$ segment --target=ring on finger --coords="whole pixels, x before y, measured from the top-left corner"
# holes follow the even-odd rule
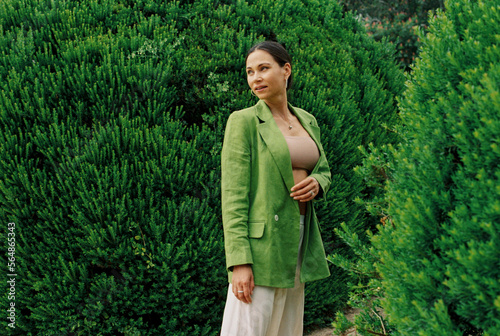
[[[315,194],[313,190],[310,190],[310,192],[311,196],[315,196],[313,195]]]

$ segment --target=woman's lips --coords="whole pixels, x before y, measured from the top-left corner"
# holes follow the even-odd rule
[[[258,92],[262,92],[265,88],[266,90],[267,86],[260,86],[256,88],[255,91]]]

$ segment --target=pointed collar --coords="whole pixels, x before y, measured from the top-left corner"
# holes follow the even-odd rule
[[[272,114],[270,109],[267,105],[263,100],[259,100],[257,104],[255,105],[256,111],[256,116],[263,122],[265,122],[272,118]]]

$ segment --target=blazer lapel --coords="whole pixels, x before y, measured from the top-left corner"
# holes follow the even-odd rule
[[[320,140],[320,128],[317,126],[312,124],[313,120],[301,111],[297,109],[294,109],[289,103],[289,108],[292,110],[295,115],[299,120],[301,124],[311,137],[316,144],[320,153],[320,155],[323,155],[322,146]],[[313,170],[314,171],[318,165],[318,164],[320,160],[318,160],[318,162]]]
[[[289,108],[293,111],[294,115],[298,118],[301,124],[311,137],[319,148],[320,144],[320,129],[319,127],[312,124],[313,120],[306,115],[302,113],[302,111],[296,109],[292,106],[289,103]]]
[[[283,135],[276,124],[269,107],[262,101],[260,101],[256,106],[256,114],[261,122],[258,126],[258,130],[262,138],[270,152],[281,174],[283,180],[289,192],[294,184],[290,155],[286,141]]]

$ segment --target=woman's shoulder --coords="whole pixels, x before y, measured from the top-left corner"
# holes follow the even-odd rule
[[[233,111],[230,116],[231,117],[246,118],[255,117],[255,106],[253,106],[239,110]]]
[[[295,106],[293,107],[295,111],[297,111],[301,113],[305,116],[310,118],[315,119],[315,118],[312,114],[301,108],[295,107]]]
[[[255,107],[250,107],[234,111],[228,116],[226,124],[226,130],[231,129],[236,130],[241,133],[245,133],[248,131],[250,131],[256,127],[256,119]]]
[[[292,107],[293,109],[296,114],[298,113],[302,119],[308,120],[312,122],[313,124],[317,124],[317,121],[314,115],[301,108],[300,108],[293,106]]]
[[[253,106],[239,110],[234,111],[229,115],[228,120],[229,121],[233,121],[233,122],[237,120],[241,122],[248,122],[255,118],[256,116],[256,106]]]

